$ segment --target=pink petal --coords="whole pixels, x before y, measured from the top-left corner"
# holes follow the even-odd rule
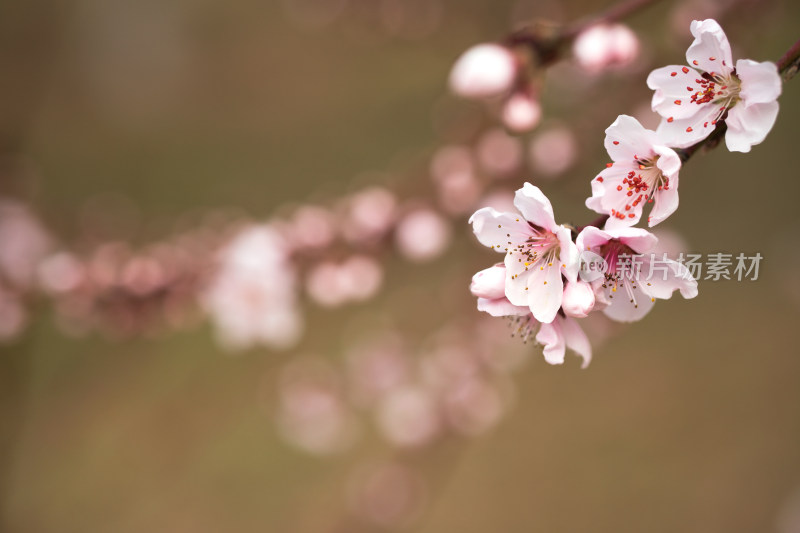
[[[755,104],[774,102],[780,95],[782,90],[782,82],[776,65],[771,62],[759,62],[743,59],[736,62],[737,75],[741,80],[741,87],[740,96],[745,107]]]
[[[517,243],[524,242],[531,234],[531,229],[521,216],[510,213],[502,213],[488,207],[476,211],[469,220],[473,227],[473,231],[478,239],[483,245],[490,247],[503,254],[509,246],[508,242]]]
[[[496,299],[478,298],[477,303],[477,309],[480,311],[485,312],[495,317],[516,316],[525,316],[530,314],[530,310],[526,307],[515,306],[508,301],[505,297]]]
[[[661,299],[670,299],[674,290],[679,290],[682,296],[687,299],[695,298],[698,293],[697,281],[692,278],[691,273],[686,266],[672,260],[660,258],[656,255],[655,262],[651,265],[652,259],[647,256],[643,262],[641,280],[643,292],[654,298]]]
[[[545,265],[543,267],[535,266],[527,280],[528,305],[534,317],[543,324],[552,322],[561,306],[563,291],[563,283],[559,266],[554,264],[552,267]]]
[[[657,191],[654,196],[654,206],[648,218],[648,226],[652,227],[658,224],[667,218],[677,210],[679,204],[678,189],[678,175],[676,174],[670,180],[669,189],[665,190]]]
[[[621,322],[632,322],[637,321],[644,317],[652,308],[654,304],[652,297],[645,293],[639,283],[636,283],[636,289],[632,289],[633,298],[633,302],[625,289],[621,287],[616,291],[610,294],[606,293],[610,298],[611,304],[603,310],[604,314],[613,320]]]
[[[591,345],[587,337],[576,321],[570,318],[559,319],[563,335],[565,339],[566,346],[582,357],[583,361],[581,368],[586,368],[592,360],[592,352]]]
[[[695,39],[687,51],[686,56],[688,64],[705,72],[714,73],[729,74],[733,69],[733,63],[730,46],[727,37],[718,23],[712,19],[707,19],[703,21],[692,21],[690,29]]]
[[[536,341],[543,345],[543,354],[546,361],[550,364],[563,364],[565,355],[566,345],[565,339],[560,326],[559,322],[552,322],[554,323],[542,324],[536,336]]]
[[[526,182],[522,188],[517,190],[514,201],[515,206],[523,215],[525,219],[549,231],[554,231],[557,226],[555,222],[553,210],[551,203],[538,187]]]
[[[769,103],[755,104],[748,106],[736,106],[731,109],[726,121],[728,128],[725,138],[727,147],[730,151],[749,152],[752,146],[760,143],[764,140],[776,121],[779,105],[777,100]]]
[[[653,154],[652,147],[655,136],[655,132],[645,129],[635,118],[625,115],[621,115],[605,130],[606,134],[604,145],[611,158],[615,162],[619,161],[632,162],[637,158],[648,157]]]

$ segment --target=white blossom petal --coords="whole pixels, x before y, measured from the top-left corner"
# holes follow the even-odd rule
[[[769,103],[753,104],[748,107],[741,105],[734,106],[729,112],[726,122],[728,127],[725,138],[726,144],[730,151],[749,152],[752,146],[760,143],[764,140],[776,121],[779,105],[777,100]]]
[[[555,232],[555,230],[558,226],[555,222],[554,214],[552,206],[549,200],[538,187],[526,182],[521,189],[517,190],[514,201],[514,205],[523,215],[525,219],[546,230]]]
[[[621,322],[632,322],[637,321],[644,317],[652,308],[654,304],[654,299],[643,291],[641,286],[638,282],[634,282],[636,288],[632,288],[630,280],[625,280],[624,285],[620,284],[615,292],[607,289],[606,294],[610,299],[610,305],[603,310],[604,314],[613,320]]]
[[[654,193],[654,204],[652,209],[648,218],[648,226],[652,227],[658,224],[667,218],[677,210],[679,204],[678,189],[678,175],[676,174],[671,178],[670,182],[669,189],[663,189]]]
[[[543,323],[548,323],[552,322],[561,306],[563,294],[563,282],[559,265],[549,266],[545,264],[541,266],[536,265],[527,280],[528,305],[535,319]]]
[[[521,216],[510,213],[501,213],[490,207],[486,207],[475,212],[469,220],[475,234],[480,243],[504,254],[509,246],[509,242],[517,243],[525,241],[531,235],[531,229]]]
[[[582,357],[583,361],[581,368],[586,368],[592,360],[592,351],[590,342],[576,320],[569,318],[564,318],[559,320],[567,348],[572,350]]]
[[[695,39],[686,52],[686,58],[689,65],[696,67],[705,72],[712,73],[729,74],[733,69],[733,63],[730,45],[724,32],[718,23],[712,19],[707,19],[703,21],[692,21],[690,30]]]
[[[536,341],[543,346],[543,354],[546,361],[550,364],[563,364],[565,356],[566,344],[562,329],[558,322],[552,322],[554,323],[542,324],[536,336]]]
[[[741,58],[736,64],[737,75],[741,81],[740,97],[745,107],[755,104],[772,102],[778,98],[782,91],[782,82],[776,64],[771,62],[757,62]]]
[[[656,140],[654,132],[645,128],[635,118],[625,115],[620,115],[605,131],[606,135],[604,143],[606,150],[613,161],[630,161],[653,155],[652,147]]]
[[[651,257],[646,257],[642,264],[641,284],[643,292],[654,298],[661,299],[670,299],[674,290],[679,290],[682,296],[687,299],[695,298],[698,293],[697,281],[692,276],[688,268],[677,261],[655,257],[655,262],[651,264]]]
[[[530,314],[528,307],[522,307],[513,305],[509,300],[504,297],[495,299],[479,298],[477,300],[477,309],[480,311],[485,312],[495,317],[516,316],[525,316]]]

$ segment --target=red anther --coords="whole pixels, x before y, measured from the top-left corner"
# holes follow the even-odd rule
[[[674,104],[679,105],[681,105],[681,101],[682,100],[678,99],[674,101]]]
[[[603,182],[604,181],[602,176],[599,176],[595,179],[599,182]]]
[[[618,191],[620,191],[624,188],[620,185],[618,185],[617,188]]]
[[[694,60],[692,61],[693,65],[697,66],[698,65],[698,61],[696,60]]]
[[[687,86],[687,91],[692,92],[695,90],[691,87]]]
[[[651,198],[647,200],[647,203],[653,203],[653,199]]]
[[[708,122],[704,122],[704,127],[707,127],[708,126]]]
[[[671,75],[673,77],[675,77],[677,74],[677,72],[672,72]]]
[[[713,57],[709,57],[710,62],[711,61],[713,61],[717,58]]]
[[[633,218],[635,218],[635,214],[634,213],[630,213],[629,212],[628,217],[632,219]]]
[[[692,132],[693,130],[693,128],[691,127],[687,127],[686,132]]]
[[[712,125],[716,125],[717,124],[717,120],[712,120]]]
[[[619,141],[613,141],[614,146],[615,145],[618,145],[619,143]]]
[[[683,73],[687,73],[689,72],[689,68],[684,66],[683,68],[682,66],[682,71]]]
[[[669,123],[673,122],[674,118],[675,117],[669,117],[667,120],[668,124]]]
[[[665,185],[664,188],[664,190],[669,190],[669,186],[667,185]]]
[[[631,209],[631,205],[627,204],[625,206],[625,210],[629,210]]]
[[[627,193],[627,197],[628,195],[629,197],[633,195],[633,191],[628,191]]]
[[[644,170],[646,167],[644,165],[640,164],[639,167],[640,170]]]
[[[727,84],[726,86],[722,86],[721,89],[724,90],[728,88]]]
[[[613,162],[609,162],[611,163],[607,163],[606,166],[608,168],[612,167],[613,166]]]

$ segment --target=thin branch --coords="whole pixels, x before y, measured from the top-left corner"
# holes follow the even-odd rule
[[[561,59],[567,46],[581,33],[591,27],[600,24],[606,24],[620,21],[661,0],[626,0],[615,5],[603,12],[584,20],[578,21],[562,28],[555,25],[542,22],[535,22],[531,25],[514,32],[505,39],[505,43],[510,46],[521,45],[528,46],[533,52],[539,66],[548,66]]]

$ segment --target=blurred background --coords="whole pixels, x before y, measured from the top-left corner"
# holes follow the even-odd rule
[[[800,297],[796,151],[800,106],[800,80],[785,84],[776,128],[748,155],[720,148],[694,157],[681,172],[681,209],[657,229],[669,251],[763,255],[757,281],[701,281],[697,299],[660,301],[645,320],[627,327],[586,319],[595,357],[587,370],[569,353],[565,366],[546,365],[539,347],[513,339],[506,320],[480,316],[468,289],[471,276],[500,257],[477,243],[466,221],[475,207],[508,204],[511,192],[529,180],[550,196],[559,221],[583,225],[595,217],[583,207],[591,179],[606,162],[602,132],[620,113],[631,114],[654,128],[645,78],[654,67],[683,62],[691,19],[716,18],[725,27],[736,59],[777,60],[800,35],[800,4],[787,0],[662,0],[623,21],[633,32],[621,55],[595,65],[577,53],[537,74],[534,93],[542,114],[521,134],[499,121],[501,103],[467,101],[448,93],[447,76],[457,56],[474,44],[497,40],[534,18],[565,24],[600,11],[612,2],[525,0],[161,0],[32,0],[0,4],[0,505],[3,532],[346,532],[391,530],[464,533],[494,531],[800,532],[800,353],[796,336]]]

